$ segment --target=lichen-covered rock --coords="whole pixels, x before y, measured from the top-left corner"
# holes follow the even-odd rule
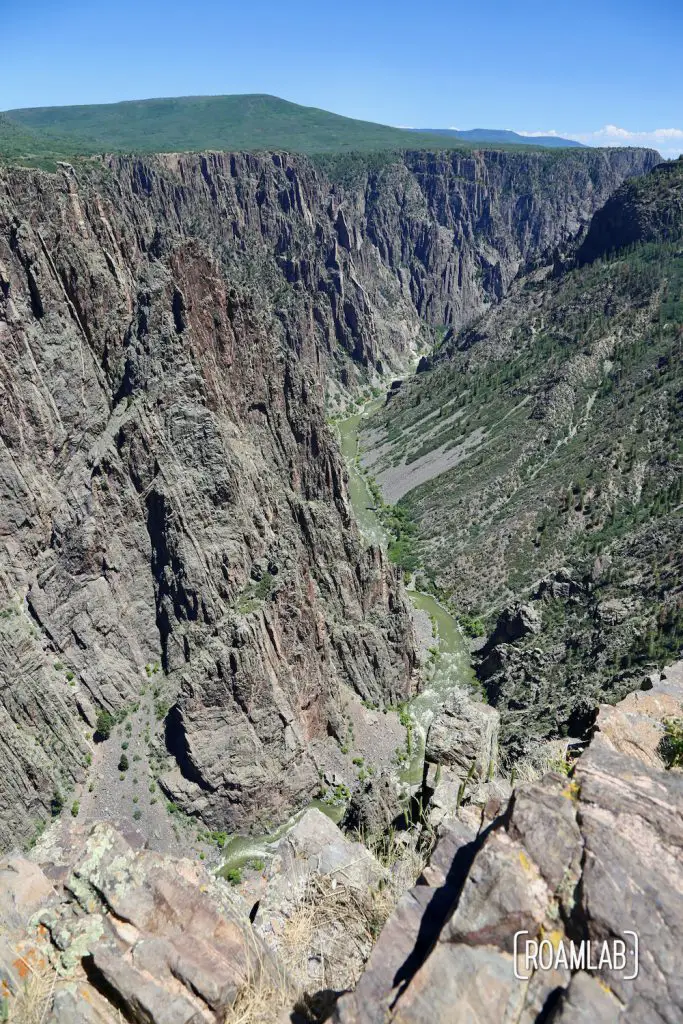
[[[15,857],[0,865],[4,885],[0,905],[0,980],[9,995],[9,1019],[28,1020],[28,1000],[52,1024],[97,1024],[110,1021],[118,1006],[129,1020],[146,1024],[218,1024],[246,994],[260,989],[272,993],[273,1013],[293,1004],[294,998],[286,974],[251,927],[246,911],[230,887],[212,877],[198,862],[171,859],[144,849],[136,849],[104,822],[90,832],[65,884],[53,884],[36,864]]]
[[[683,937],[683,775],[676,769],[668,771],[654,753],[653,740],[672,711],[671,700],[683,702],[683,673],[676,667],[647,693],[633,694],[616,708],[601,711],[596,734],[578,761],[571,780],[556,773],[516,789],[506,810],[474,838],[459,825],[444,835],[445,851],[436,850],[423,878],[439,888],[408,894],[402,904],[415,910],[405,929],[414,937],[409,952],[406,933],[398,940],[399,915],[389,921],[355,992],[341,997],[333,1019],[342,1024],[443,1024],[463,1020],[536,1024],[548,1020],[643,1024],[658,1021],[674,1024],[683,1013],[683,995],[676,955]],[[514,978],[514,934],[521,930],[533,938],[547,937],[553,950],[583,940],[599,945],[634,930],[639,939],[639,972],[634,979],[632,959],[624,966],[592,956],[592,967],[558,961],[547,970],[520,960],[522,979]],[[403,957],[397,970],[393,955]],[[629,737],[634,724],[639,737]]]

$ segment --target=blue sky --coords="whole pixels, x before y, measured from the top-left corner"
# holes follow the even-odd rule
[[[653,144],[668,156],[683,151],[683,0],[494,0],[408,3],[403,0],[349,0],[334,5],[320,0],[221,2],[217,0],[119,0],[107,3],[97,0],[0,0],[0,110],[23,106],[103,102],[157,96],[246,92],[264,92],[359,118],[415,127],[501,127],[533,133],[553,131],[597,144]]]

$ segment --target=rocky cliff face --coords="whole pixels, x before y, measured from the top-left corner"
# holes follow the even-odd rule
[[[344,194],[343,209],[352,201],[361,220],[352,234],[362,255],[373,247],[359,244],[367,239],[393,271],[420,317],[435,326],[461,327],[501,299],[520,270],[533,264],[549,262],[582,232],[595,212],[625,177],[647,173],[659,159],[654,151],[623,150],[554,154],[547,152],[528,154],[488,153],[417,153],[367,178],[362,202]]]
[[[379,550],[362,547],[348,505],[342,463],[323,416],[324,394],[388,365],[400,365],[417,347],[423,320],[458,323],[503,293],[519,267],[561,247],[626,175],[645,171],[655,157],[643,150],[558,156],[552,154],[411,156],[397,162],[326,169],[300,158],[211,154],[87,162],[54,175],[7,169],[0,175],[0,434],[2,641],[0,708],[5,739],[0,790],[0,845],[23,839],[100,761],[91,738],[98,708],[122,715],[151,687],[163,738],[147,737],[168,794],[218,828],[281,816],[311,795],[339,725],[340,694],[345,686],[372,702],[394,701],[409,693],[414,658],[409,618],[398,576]],[[95,771],[91,784],[106,795],[112,780]]]
[[[168,715],[167,740],[179,766],[166,785],[218,824],[244,820],[257,802],[261,814],[279,814],[309,796],[319,781],[308,747],[316,737],[324,740],[344,683],[377,702],[407,695],[413,660],[410,623],[395,573],[378,550],[362,548],[347,504],[342,465],[323,418],[316,341],[304,303],[274,310],[275,299],[263,284],[257,293],[233,282],[220,261],[220,250],[184,237],[166,177],[143,185],[143,168],[134,164],[96,186],[91,180],[79,186],[69,171],[56,178],[16,171],[3,179],[1,236],[2,320],[2,574],[5,644],[2,697],[11,749],[19,748],[23,764],[9,763],[3,776],[4,846],[28,834],[31,814],[45,814],[56,788],[68,789],[82,774],[97,707],[116,712],[136,702],[152,665],[161,664],[158,717]]]
[[[674,241],[680,237],[680,225],[683,218],[683,193],[680,186],[683,161],[658,164],[653,174],[644,181],[628,181],[616,191],[594,217],[578,254],[579,263],[586,263],[638,242],[659,242]]]
[[[401,500],[403,520],[412,520],[414,532],[406,541],[413,568],[419,564],[456,613],[483,617],[491,634],[478,670],[491,702],[502,711],[501,741],[513,759],[525,755],[540,738],[580,734],[595,705],[609,693],[615,701],[639,685],[649,672],[677,656],[683,640],[681,534],[681,497],[683,490],[680,339],[683,322],[683,163],[677,161],[623,186],[595,217],[574,261],[553,273],[539,267],[516,281],[504,300],[478,321],[446,339],[430,372],[416,374],[377,414],[367,437],[368,463],[388,500]]]

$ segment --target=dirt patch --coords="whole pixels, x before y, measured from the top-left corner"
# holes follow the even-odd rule
[[[403,463],[395,467],[391,466],[377,473],[376,480],[386,501],[393,504],[410,491],[456,466],[470,456],[473,450],[484,440],[486,431],[480,427],[475,430],[459,445],[448,449],[444,444],[407,465]],[[363,465],[368,464],[363,456]]]

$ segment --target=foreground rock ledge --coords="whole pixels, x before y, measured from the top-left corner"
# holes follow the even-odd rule
[[[569,778],[556,772],[517,788],[501,812],[483,810],[480,831],[453,817],[440,824],[440,839],[417,885],[403,895],[384,927],[354,990],[341,995],[330,1017],[337,1024],[440,1024],[517,1022],[672,1024],[683,1019],[683,985],[677,963],[683,939],[683,773],[665,769],[660,753],[665,721],[681,713],[683,666],[679,664],[648,690],[600,711],[593,739]],[[282,923],[291,917],[290,901],[313,877],[327,879],[326,899],[341,884],[354,885],[359,893],[381,888],[386,872],[365,848],[347,838],[318,811],[311,810],[281,843],[256,904],[213,876],[200,863],[170,858],[143,848],[140,835],[123,836],[103,822],[89,830],[73,825],[71,865],[40,864],[14,854],[0,862],[0,993],[10,1009],[24,1011],[29,995],[41,1021],[57,1024],[99,1024],[119,1019],[150,1024],[216,1024],[220,1022],[305,1020],[295,1008],[302,986],[282,948]],[[630,931],[640,940],[640,971],[633,981],[608,965],[595,972],[558,966],[551,971],[531,970],[526,981],[514,978],[514,932],[549,938],[554,948],[586,939],[595,945]],[[351,958],[336,981],[336,992],[359,976]],[[339,947],[334,921],[326,921],[321,948]],[[346,923],[349,949],[355,940]]]
[[[601,707],[592,743],[579,760],[571,779],[555,773],[516,789],[505,811],[469,842],[466,828],[457,821],[445,830],[421,884],[406,895],[383,931],[356,990],[340,998],[333,1018],[336,1024],[430,1024],[471,1021],[481,1024],[519,1022],[672,1024],[683,1019],[683,987],[678,960],[683,934],[683,773],[665,770],[659,752],[666,719],[680,714],[683,695],[683,672],[680,663],[649,691],[632,694],[615,707]],[[635,930],[641,943],[638,978],[628,982],[620,971],[532,971],[528,981],[515,980],[513,967],[514,933],[521,930],[549,937],[554,946],[587,940],[597,944]]]

